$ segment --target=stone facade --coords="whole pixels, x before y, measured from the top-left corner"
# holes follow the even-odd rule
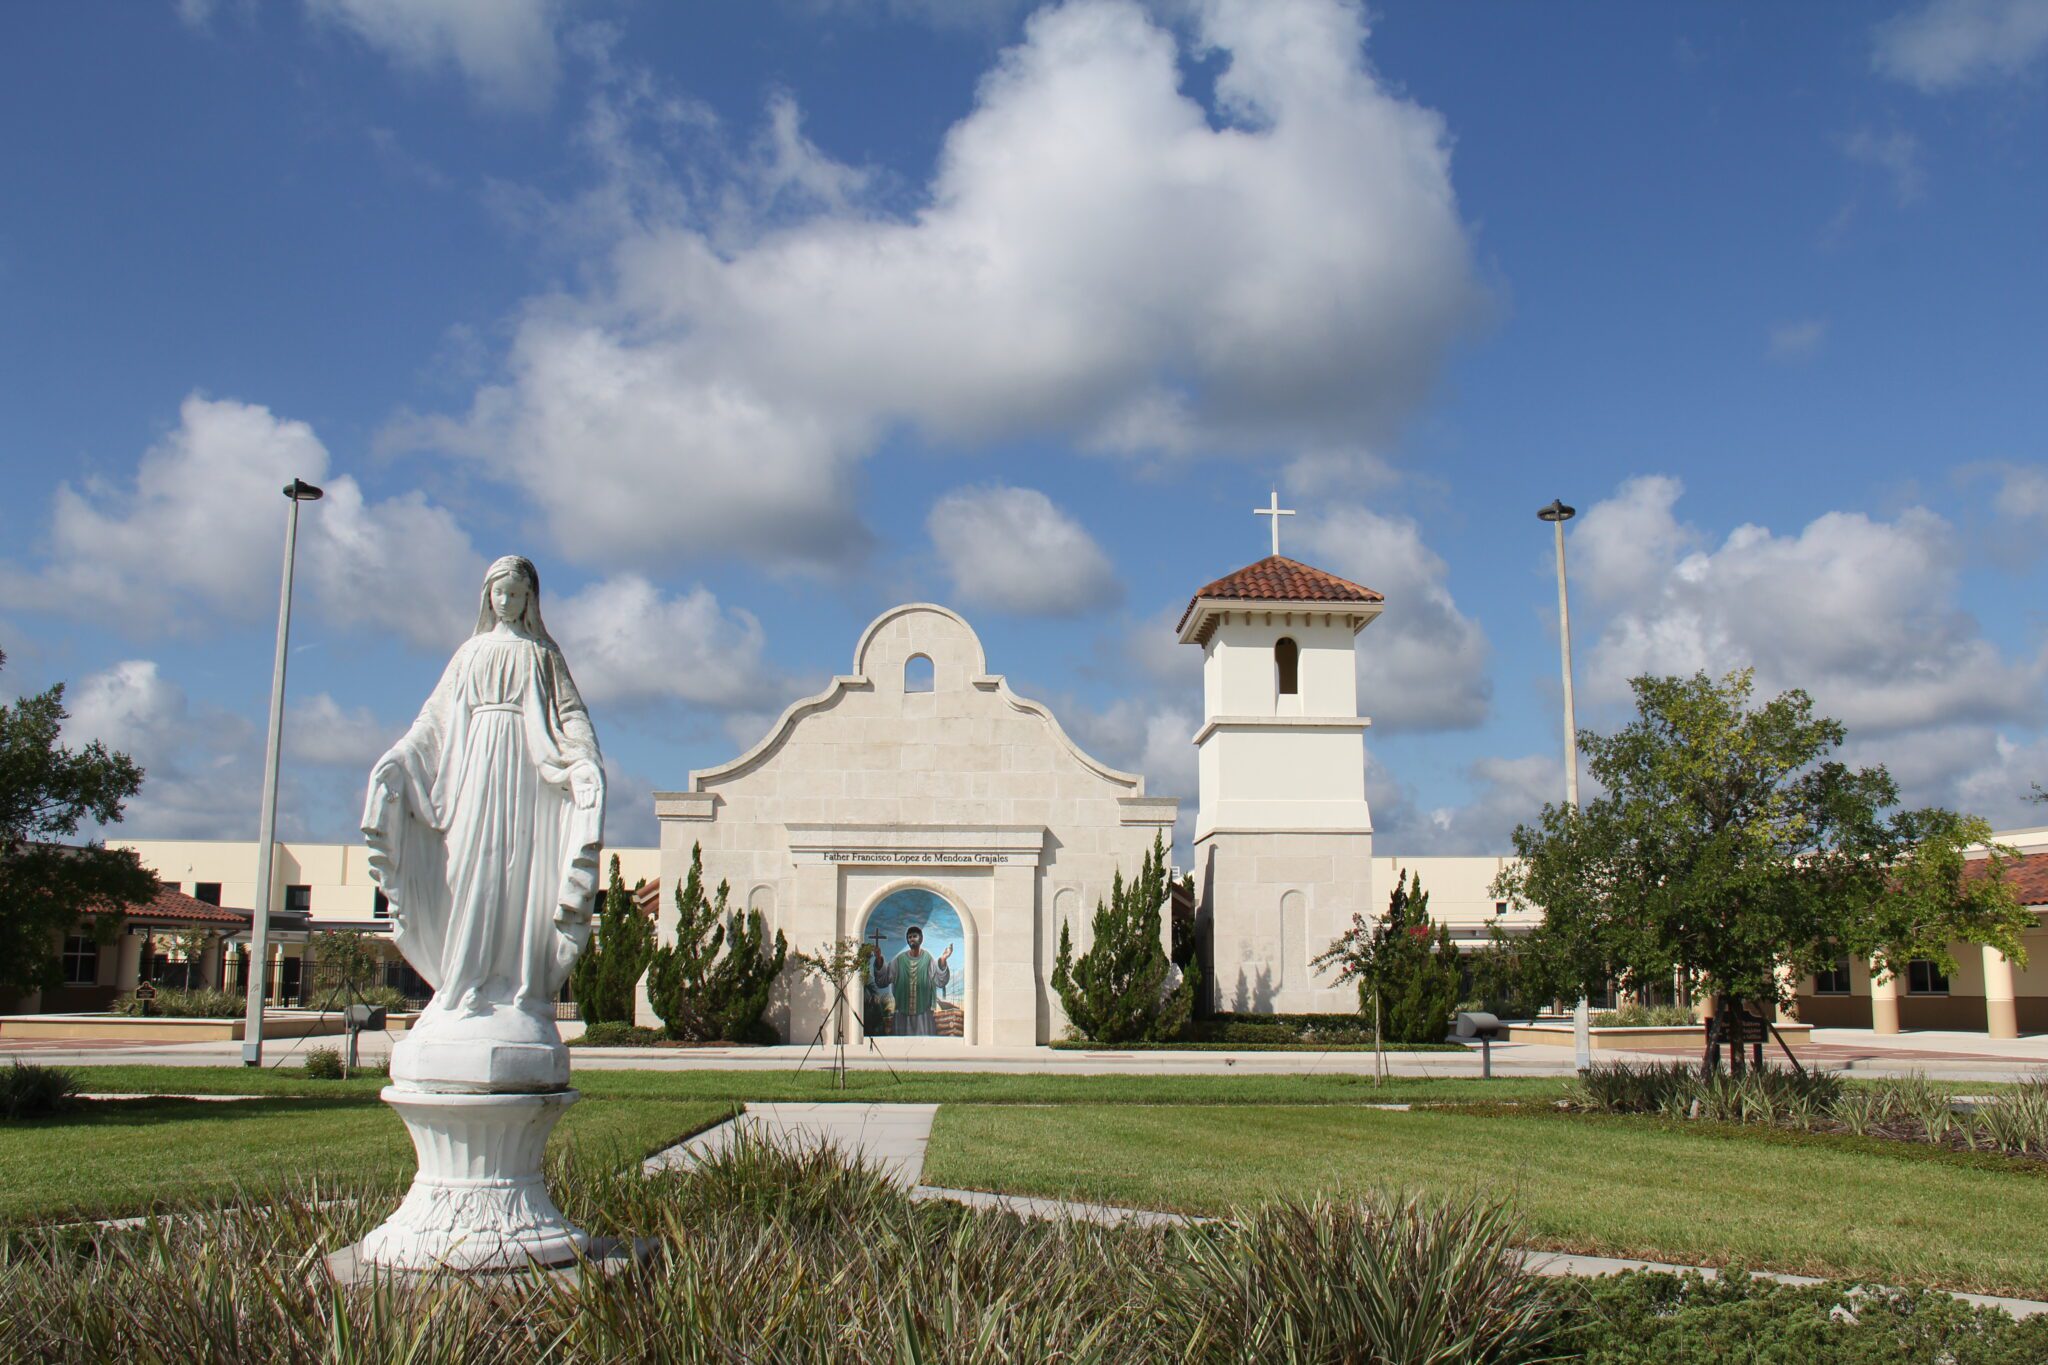
[[[1079,951],[1094,905],[1107,897],[1115,872],[1133,873],[1158,834],[1170,838],[1178,801],[1146,795],[1143,777],[1110,769],[1079,749],[1045,707],[1018,696],[988,671],[981,642],[966,621],[945,607],[911,603],[881,614],[861,636],[850,673],[789,708],[760,743],[730,764],[694,773],[684,791],[657,793],[663,942],[673,936],[672,889],[687,875],[693,847],[702,845],[706,883],[730,882],[732,903],[755,909],[798,950],[816,951],[838,938],[862,937],[869,912],[894,891],[913,887],[935,893],[957,912],[962,928],[962,1039],[969,1044],[1028,1046],[1060,1037],[1066,1023],[1050,984],[1061,924],[1071,924]],[[791,972],[773,1019],[789,1042],[811,1041],[831,1007],[824,985]],[[858,1004],[848,1008],[849,1041],[861,1039]],[[929,691],[906,688],[929,664]],[[643,1022],[655,1022],[642,997]]]

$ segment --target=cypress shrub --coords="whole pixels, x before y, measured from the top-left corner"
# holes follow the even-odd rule
[[[588,1024],[634,1022],[635,992],[654,949],[654,928],[651,918],[640,914],[633,895],[623,884],[618,855],[611,858],[608,888],[590,943],[571,971],[571,988],[582,1020]]]
[[[1093,944],[1076,960],[1068,927],[1062,925],[1053,981],[1071,1025],[1084,1039],[1107,1044],[1169,1041],[1181,1037],[1188,1027],[1200,978],[1200,967],[1190,959],[1177,986],[1170,983],[1173,965],[1162,942],[1162,912],[1169,894],[1164,836],[1158,836],[1134,880],[1126,884],[1119,869],[1114,875],[1110,901],[1099,902],[1093,918]]]
[[[728,910],[730,883],[720,882],[714,899],[704,893],[701,844],[694,847],[688,878],[676,891],[677,930],[673,943],[653,950],[647,971],[650,1004],[671,1037],[686,1041],[764,1042],[763,1016],[788,956],[785,936],[777,930],[770,948],[761,912]]]

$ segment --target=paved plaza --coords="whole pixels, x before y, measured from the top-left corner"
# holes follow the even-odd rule
[[[1124,1052],[1042,1047],[974,1048],[923,1041],[846,1052],[849,1069],[909,1073],[964,1071],[1081,1075],[1328,1074],[1370,1075],[1374,1069],[1373,1053],[1356,1051],[1162,1051]],[[1810,1044],[1797,1049],[1802,1062],[1868,1076],[1923,1074],[1940,1080],[2013,1081],[2048,1075],[2048,1034],[1999,1041],[1977,1033],[1927,1031],[1885,1035],[1857,1029],[1815,1029]],[[579,1070],[824,1070],[828,1059],[822,1050],[787,1045],[766,1047],[634,1048],[572,1048],[573,1066]],[[124,1040],[11,1039],[0,1030],[0,1062],[10,1058],[65,1065],[140,1064],[170,1067],[239,1065],[239,1042],[157,1044]],[[1575,1069],[1570,1046],[1502,1042],[1493,1047],[1493,1072],[1499,1077],[1567,1076]],[[1477,1077],[1481,1069],[1481,1054],[1474,1052],[1390,1052],[1385,1056],[1390,1073],[1400,1076]],[[339,1037],[280,1039],[265,1047],[266,1066],[297,1066],[310,1049],[341,1046]],[[1598,1060],[1666,1060],[1699,1055],[1697,1046],[1632,1052],[1602,1051]],[[364,1034],[360,1043],[362,1060],[375,1063],[388,1058],[393,1034]],[[563,1031],[572,1038],[580,1029],[571,1023]],[[1772,1064],[1782,1063],[1782,1053],[1771,1052]]]

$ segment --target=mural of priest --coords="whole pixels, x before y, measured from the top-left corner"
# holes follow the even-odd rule
[[[913,925],[905,930],[906,948],[890,960],[875,958],[871,969],[873,986],[891,990],[893,999],[892,1034],[899,1036],[937,1036],[935,1010],[938,993],[950,983],[951,944],[937,958],[923,951],[923,928]]]

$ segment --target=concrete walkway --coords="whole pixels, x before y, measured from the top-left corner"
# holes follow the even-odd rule
[[[877,1168],[907,1192],[918,1186],[933,1118],[938,1108],[936,1104],[786,1103],[748,1103],[740,1116],[648,1158],[642,1168],[649,1173],[675,1168],[692,1169],[704,1157],[727,1150],[745,1134],[794,1151],[827,1145]]]
[[[915,1200],[941,1200],[1027,1218],[1146,1228],[1191,1226],[1212,1220],[1169,1212],[924,1185],[920,1177],[937,1104],[789,1103],[748,1104],[741,1115],[647,1159],[643,1170],[691,1169],[703,1156],[726,1149],[745,1132],[776,1144],[803,1149],[823,1143],[877,1167]],[[1528,1272],[1543,1276],[1599,1277],[1637,1270],[1682,1273],[1694,1271],[1713,1279],[1720,1272],[1710,1267],[1527,1249],[1519,1253]],[[2000,1308],[2018,1319],[2048,1313],[2048,1301],[1953,1292],[1954,1298],[1977,1305]],[[1825,1283],[1822,1279],[1760,1270],[1755,1277],[1793,1286]]]
[[[948,1040],[882,1040],[880,1053],[848,1053],[848,1067],[867,1072],[890,1067],[904,1075],[958,1072],[1076,1075],[1371,1075],[1375,1064],[1371,1052],[1125,1052],[1036,1047],[976,1047]],[[1815,1047],[1801,1052],[1806,1060],[1866,1076],[1921,1074],[1937,1080],[2012,1081],[2048,1074],[2048,1034],[2007,1041],[1976,1034],[1922,1032],[1879,1036],[1867,1030],[1815,1030]],[[822,1059],[813,1048],[790,1046],[670,1049],[572,1048],[574,1070],[729,1071],[819,1069]],[[164,1044],[78,1040],[10,1040],[0,1036],[0,1065],[11,1057],[53,1065],[136,1064],[167,1067],[240,1065],[240,1043],[231,1042]],[[1495,1074],[1502,1077],[1570,1076],[1575,1068],[1572,1047],[1541,1044],[1497,1044],[1492,1051]],[[1481,1059],[1476,1051],[1387,1054],[1388,1069],[1396,1076],[1478,1077]],[[265,1047],[265,1066],[298,1066],[313,1046],[336,1046],[331,1039],[273,1039]],[[373,1064],[387,1058],[393,1035],[364,1034],[361,1040],[361,1060]],[[1601,1059],[1673,1061],[1680,1053],[1602,1052]],[[564,1025],[565,1037],[580,1032],[580,1025]]]

